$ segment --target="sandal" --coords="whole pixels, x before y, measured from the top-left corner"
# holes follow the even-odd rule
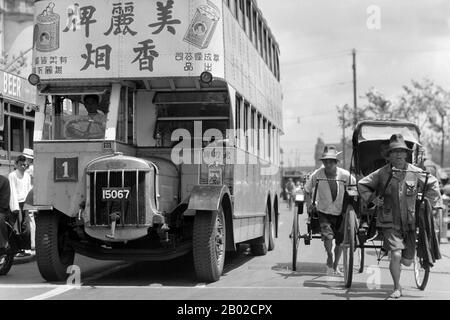
[[[395,299],[397,299],[401,297],[402,296],[402,292],[401,289],[396,289],[391,293],[390,298]]]
[[[337,276],[343,277],[344,275],[342,271],[341,271],[339,267],[334,270],[334,275]]]

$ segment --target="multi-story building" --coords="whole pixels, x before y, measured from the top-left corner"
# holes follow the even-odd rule
[[[31,71],[33,28],[32,0],[0,0],[0,116],[0,174],[6,174],[13,169],[13,161],[24,148],[32,148],[33,142],[34,118],[34,111],[36,95],[36,89],[28,83],[27,78]]]

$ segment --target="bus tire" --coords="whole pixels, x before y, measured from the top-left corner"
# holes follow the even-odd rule
[[[275,246],[275,240],[274,242],[275,234],[275,224],[273,220],[269,221],[269,240],[268,251],[270,251],[274,250]]]
[[[266,214],[264,220],[264,235],[253,242],[250,247],[251,247],[251,253],[256,256],[259,256],[266,255],[268,250],[270,246],[270,240],[272,232],[272,228],[270,223],[269,216],[267,208],[266,209]]]
[[[221,204],[217,211],[197,211],[194,221],[193,234],[193,252],[194,266],[198,280],[208,282],[214,282],[220,279],[224,267],[226,243],[226,227],[225,218],[222,206]]]
[[[37,262],[40,273],[45,280],[50,281],[62,281],[66,280],[68,276],[67,269],[69,266],[73,265],[75,252],[73,248],[69,246],[65,243],[68,238],[68,229],[62,215],[55,212],[46,211],[38,213],[36,220],[36,254]]]

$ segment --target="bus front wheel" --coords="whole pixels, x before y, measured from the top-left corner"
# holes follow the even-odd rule
[[[221,205],[217,211],[197,211],[194,221],[193,236],[193,251],[194,265],[197,277],[200,281],[213,282],[218,281],[223,271],[225,257],[226,235],[226,226],[224,214],[222,206]]]
[[[48,281],[64,281],[68,277],[67,268],[73,264],[75,252],[74,249],[67,244],[69,230],[65,221],[64,216],[55,212],[46,211],[38,213],[36,220],[36,257],[39,270],[43,278]]]

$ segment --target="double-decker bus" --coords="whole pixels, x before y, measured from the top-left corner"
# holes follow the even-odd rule
[[[39,108],[36,112],[34,136],[35,166],[33,208],[36,213],[36,255],[40,273],[48,281],[63,280],[77,253],[102,260],[161,261],[192,253],[198,280],[210,282],[218,280],[222,274],[226,252],[237,250],[237,244],[247,243],[254,255],[263,255],[274,248],[277,231],[279,191],[279,137],[282,132],[281,93],[277,44],[254,1],[192,0],[188,1],[154,0],[109,1],[105,0],[43,0],[35,2],[35,10],[33,71],[28,80],[38,87]]]

